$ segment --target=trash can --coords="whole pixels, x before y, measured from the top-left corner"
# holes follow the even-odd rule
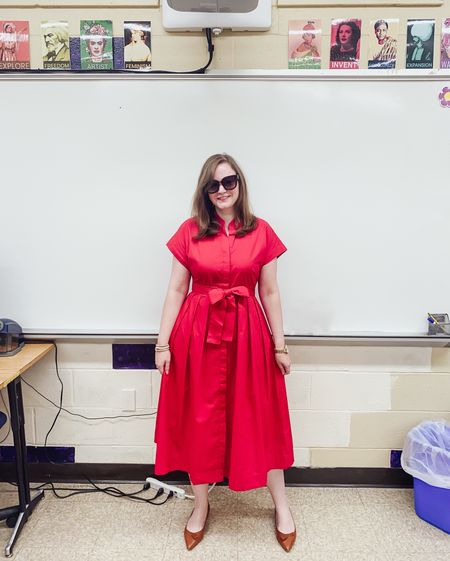
[[[424,421],[409,431],[406,437],[401,460],[402,468],[414,478],[414,499],[416,515],[429,523],[450,534],[450,423],[441,419]]]

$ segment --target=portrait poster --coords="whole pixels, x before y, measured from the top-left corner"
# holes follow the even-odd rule
[[[321,69],[321,37],[322,33],[321,24],[321,20],[315,19],[289,21],[288,50],[288,69]]]
[[[442,27],[442,31],[440,49],[440,69],[450,69],[450,18],[443,19]]]
[[[108,20],[82,20],[80,23],[80,48],[81,70],[113,70],[113,65],[112,27],[112,21]]]
[[[55,69],[66,70],[70,69],[70,54],[69,31],[69,26],[67,21],[42,21],[41,26],[42,60],[44,69]]]
[[[429,19],[408,19],[407,24],[407,33],[406,68],[433,68],[435,24],[435,20]]]
[[[151,70],[151,22],[135,21],[126,21],[124,24],[124,59],[125,69],[147,71]]]
[[[397,59],[399,26],[399,19],[379,19],[370,21],[370,28],[368,52],[368,69],[378,69],[395,68]]]
[[[359,69],[360,53],[361,23],[361,19],[336,19],[331,21],[331,39],[330,58],[329,69]]]
[[[25,70],[30,68],[30,51],[29,44],[30,40],[29,29],[29,21],[5,20],[0,20],[0,69]]]

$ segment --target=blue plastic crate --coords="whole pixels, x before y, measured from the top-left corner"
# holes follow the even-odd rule
[[[414,501],[416,514],[425,521],[450,534],[450,489],[442,488],[433,486],[417,478],[414,478]]]

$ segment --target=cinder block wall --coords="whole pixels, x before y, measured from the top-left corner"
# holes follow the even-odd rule
[[[319,467],[390,467],[390,450],[401,450],[406,432],[423,419],[444,418],[450,421],[450,349],[404,347],[296,346],[290,345],[294,365],[291,374],[286,378],[295,450],[295,465]],[[154,463],[154,449],[153,436],[160,380],[160,372],[151,370],[112,370],[112,345],[108,343],[58,343],[58,356],[60,374],[64,384],[64,407],[75,413],[90,417],[141,414],[152,414],[146,417],[117,420],[88,421],[62,412],[48,441],[50,445],[75,446],[76,462],[113,463]],[[23,383],[28,443],[41,446],[57,410]],[[56,376],[54,357],[53,352],[22,377],[55,403],[59,403],[60,385]],[[136,389],[136,412],[122,411],[122,389]],[[0,440],[7,431],[3,427]],[[5,442],[12,443],[11,436]]]

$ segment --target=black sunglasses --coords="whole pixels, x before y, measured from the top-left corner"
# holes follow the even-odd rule
[[[235,189],[237,185],[239,178],[238,174],[228,176],[224,177],[220,182],[217,180],[210,180],[205,186],[205,190],[208,194],[212,194],[218,192],[221,184],[227,191]]]

